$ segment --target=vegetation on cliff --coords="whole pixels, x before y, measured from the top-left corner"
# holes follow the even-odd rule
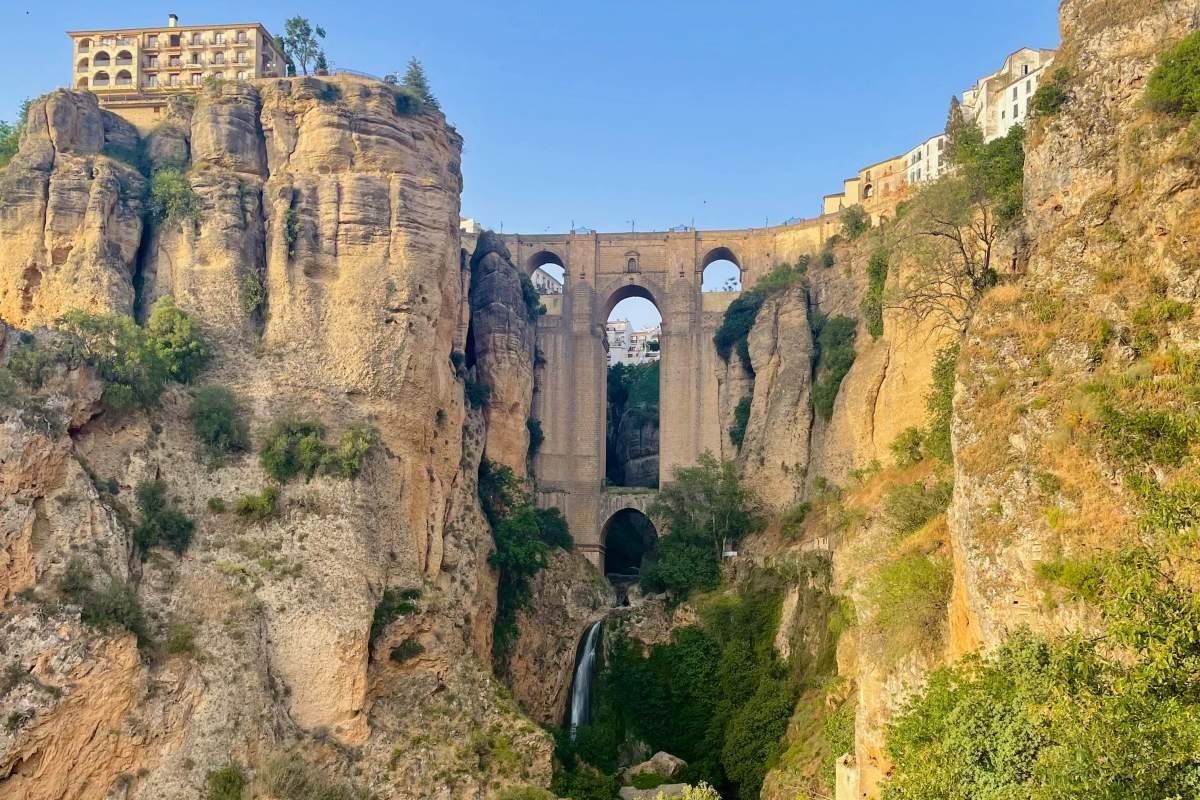
[[[742,484],[732,461],[719,461],[707,451],[699,457],[696,467],[675,467],[671,480],[661,488],[649,510],[649,516],[662,523],[657,546],[647,558],[641,573],[641,588],[653,592],[669,591],[681,599],[694,590],[711,590],[719,584],[722,553],[736,546],[743,537],[760,529],[763,521],[754,495]]]
[[[1200,32],[1194,32],[1160,54],[1158,66],[1151,73],[1146,83],[1145,104],[1153,110],[1187,118],[1200,112]]]
[[[488,563],[498,571],[497,608],[493,632],[493,665],[498,674],[507,674],[510,655],[519,635],[517,615],[530,599],[530,579],[548,565],[548,554],[553,546],[569,550],[573,545],[566,520],[557,508],[537,508],[519,480],[508,466],[484,458],[479,465],[478,492],[481,505],[492,531],[495,548],[488,558]]]
[[[804,259],[795,264],[780,264],[756,283],[753,289],[743,291],[725,310],[722,323],[714,335],[714,344],[720,357],[727,362],[735,349],[745,369],[752,371],[748,346],[748,336],[757,318],[758,312],[766,300],[801,283],[807,274],[809,259]]]

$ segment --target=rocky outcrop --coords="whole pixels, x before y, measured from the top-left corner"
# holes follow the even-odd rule
[[[660,435],[658,409],[636,407],[623,410],[612,434],[612,449],[618,486],[657,488],[659,480],[659,439]]]
[[[513,693],[523,709],[535,720],[546,725],[561,725],[566,713],[579,641],[592,623],[604,617],[614,603],[613,588],[582,554],[555,549],[551,552],[549,565],[532,579],[530,603],[518,614],[519,635],[509,662],[509,676]]]
[[[472,358],[477,381],[491,389],[486,405],[487,435],[486,455],[491,460],[508,465],[520,476],[524,476],[529,446],[528,423],[533,396],[535,328],[522,286],[521,274],[513,264],[506,246],[500,238],[491,232],[484,232],[479,238],[471,259],[472,284],[470,293]]]
[[[131,125],[99,108],[94,95],[55,91],[30,105],[18,153],[0,176],[0,242],[0,316],[10,325],[25,329],[48,324],[70,308],[128,313],[133,310],[136,261],[142,234],[143,194],[147,183],[138,170],[118,158],[136,152],[137,136]]]

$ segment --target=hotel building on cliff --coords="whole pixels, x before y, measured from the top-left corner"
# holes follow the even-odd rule
[[[124,117],[140,129],[147,129],[161,120],[164,107],[172,95],[197,91],[206,80],[243,80],[284,76],[285,62],[280,45],[261,23],[181,26],[176,15],[170,14],[165,27],[68,31],[72,44],[72,88],[93,92],[102,106]]]

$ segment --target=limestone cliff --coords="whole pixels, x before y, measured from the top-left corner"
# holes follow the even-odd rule
[[[197,319],[216,353],[200,380],[230,388],[243,400],[255,444],[285,414],[315,420],[336,434],[352,423],[371,425],[380,439],[356,481],[323,476],[282,485],[278,514],[256,523],[220,510],[268,483],[253,454],[206,462],[191,431],[188,391],[171,387],[156,410],[119,415],[103,409],[88,371],[55,374],[42,392],[67,421],[59,433],[16,407],[4,411],[0,588],[7,630],[6,667],[21,680],[0,687],[0,711],[15,724],[0,735],[0,796],[101,798],[118,784],[129,798],[193,798],[209,771],[232,759],[252,770],[288,747],[336,772],[351,770],[380,797],[486,797],[508,784],[547,784],[550,743],[499,690],[487,667],[496,584],[486,560],[492,541],[476,500],[475,479],[488,434],[483,417],[468,413],[451,353],[466,350],[470,273],[461,265],[457,230],[460,139],[438,112],[408,113],[387,85],[353,78],[284,80],[208,87],[143,141],[89,96],[59,91],[34,104],[18,155],[0,175],[0,223],[7,246],[0,258],[0,317],[18,329],[47,324],[68,308],[143,314],[156,297],[168,295]],[[185,630],[187,646],[169,657],[137,657],[132,637],[79,625],[69,606],[49,605],[67,560],[74,553],[106,581],[128,581],[146,611],[150,635],[160,643]],[[150,478],[164,481],[176,507],[197,522],[191,545],[183,557],[155,550],[144,563],[132,553],[132,489]],[[145,175],[179,171],[188,212],[142,218]],[[369,641],[374,609],[388,587],[420,596],[413,607]],[[517,757],[484,757],[473,736]],[[421,652],[417,658],[389,658],[401,645]]]

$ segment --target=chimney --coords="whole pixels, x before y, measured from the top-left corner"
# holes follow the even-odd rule
[[[178,16],[174,13],[169,13],[168,18],[167,27],[173,28],[178,26]]]

